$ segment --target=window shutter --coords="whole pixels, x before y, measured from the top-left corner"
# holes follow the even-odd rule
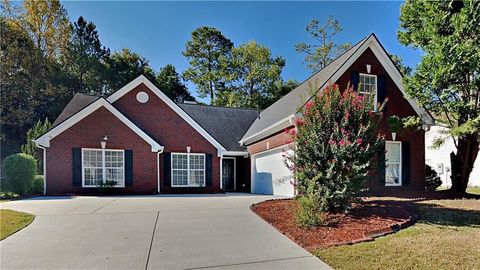
[[[382,143],[381,147],[377,152],[377,178],[379,182],[383,185],[385,185],[385,171],[386,167],[385,160],[385,143]]]
[[[164,152],[164,164],[163,169],[164,167],[164,173],[163,186],[168,187],[172,186],[171,185],[171,153],[167,152]]]
[[[212,154],[207,153],[206,156],[206,162],[205,166],[206,170],[206,186],[212,186]]]
[[[124,151],[125,173],[125,186],[133,186],[133,150],[126,150]]]
[[[377,78],[377,103],[382,104],[385,100],[387,96],[386,81],[386,79],[384,75],[378,75]],[[383,109],[383,111],[386,111],[386,104]]]
[[[72,151],[72,182],[73,186],[82,186],[82,160],[81,149],[79,148],[73,148]]]
[[[353,86],[353,90],[356,91],[358,91],[359,77],[359,73],[357,72],[352,72],[351,75],[351,85]]]
[[[410,172],[411,168],[410,163],[410,146],[409,142],[402,142],[402,185],[409,185],[410,183]]]

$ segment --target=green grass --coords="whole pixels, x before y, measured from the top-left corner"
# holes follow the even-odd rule
[[[422,202],[415,204],[420,219],[415,225],[394,234],[378,238],[374,241],[347,246],[334,247],[314,251],[315,254],[335,269],[480,269],[480,262],[479,258],[480,250],[480,200],[440,200]]]
[[[26,213],[5,209],[0,209],[0,241],[29,225],[34,219],[34,215]]]
[[[467,189],[467,193],[473,194],[480,195],[480,187],[472,187]]]

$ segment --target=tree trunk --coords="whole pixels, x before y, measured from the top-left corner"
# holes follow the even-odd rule
[[[458,193],[465,193],[467,188],[470,175],[479,150],[479,144],[476,136],[466,136],[458,139],[457,153],[452,152],[450,155],[452,173],[451,175],[452,185],[451,190]]]

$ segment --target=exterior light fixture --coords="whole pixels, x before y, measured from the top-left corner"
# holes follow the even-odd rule
[[[102,142],[101,140],[101,145],[102,149],[105,149],[106,148],[106,144],[108,139],[108,137],[106,134],[103,138]]]
[[[189,146],[186,147],[187,153],[190,153],[191,149],[191,147]]]
[[[367,74],[368,72],[370,75],[371,71],[371,65],[367,64],[366,66],[367,70]]]

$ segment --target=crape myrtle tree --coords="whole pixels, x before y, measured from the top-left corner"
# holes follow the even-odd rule
[[[420,49],[424,52],[420,62],[415,68],[412,75],[405,78],[404,83],[406,92],[426,108],[437,121],[446,125],[450,128],[450,132],[447,136],[452,136],[457,151],[450,154],[452,174],[452,190],[463,194],[467,187],[470,174],[479,151],[480,119],[480,1],[471,0],[459,1],[431,1],[409,0],[402,5],[398,38],[401,43]],[[446,136],[437,139],[433,146],[441,146]]]
[[[363,189],[365,183],[375,155],[382,145],[383,138],[377,131],[382,115],[383,104],[378,105],[378,112],[373,111],[373,101],[358,94],[350,87],[341,93],[337,85],[329,85],[319,94],[314,94],[310,100],[303,105],[302,116],[296,119],[295,128],[287,131],[292,137],[291,149],[294,154],[285,154],[286,158],[285,162],[294,173],[300,198],[305,197],[311,198],[319,211],[344,211],[349,209],[357,193]],[[300,203],[300,207],[305,204]]]

